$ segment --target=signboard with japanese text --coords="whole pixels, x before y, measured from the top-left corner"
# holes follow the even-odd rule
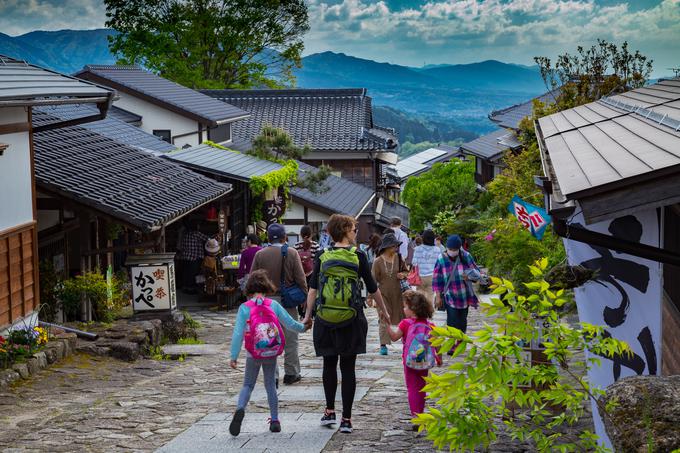
[[[166,310],[174,310],[176,307],[176,297],[175,284],[174,263],[169,263],[158,265],[138,265],[131,267],[133,302],[133,307],[134,311]]]
[[[526,229],[535,237],[540,240],[542,239],[546,228],[551,222],[551,218],[544,209],[524,201],[519,196],[515,195],[508,206],[509,212],[515,216],[523,226]]]
[[[591,385],[603,389],[624,377],[640,375],[657,375],[661,373],[662,316],[661,311],[662,292],[660,263],[597,246],[571,240],[564,239],[569,265],[579,265],[596,271],[594,279],[575,289],[574,293],[580,321],[604,327],[604,335],[624,341],[631,347],[631,353],[612,357],[599,357],[601,364],[590,369],[587,375]],[[657,247],[661,245],[659,230],[659,220],[656,209],[649,209],[614,219],[587,225],[580,211],[570,219],[570,224],[627,241]],[[596,432],[605,446],[611,447],[597,405],[594,401],[592,407]]]
[[[285,210],[285,199],[279,191],[276,195],[273,200],[265,200],[263,204],[263,218],[267,225],[278,222]]]

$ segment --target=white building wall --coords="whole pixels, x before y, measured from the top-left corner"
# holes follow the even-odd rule
[[[142,120],[141,129],[148,133],[152,134],[154,130],[170,130],[172,137],[176,137],[172,144],[180,148],[186,145],[194,146],[199,144],[198,122],[134,96],[119,91],[120,99],[114,103],[115,106],[136,114],[142,116]],[[207,132],[203,132],[203,140],[207,140]],[[177,137],[185,134],[191,134],[183,137]]]
[[[7,229],[33,221],[32,187],[29,131],[16,133],[0,135],[0,143],[9,145],[0,158],[0,232]],[[28,119],[28,112],[22,107],[15,108],[0,108],[0,125],[15,123],[25,123]]]

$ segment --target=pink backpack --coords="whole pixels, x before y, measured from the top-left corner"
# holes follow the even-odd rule
[[[275,357],[283,353],[285,344],[285,339],[283,330],[277,317],[271,307],[272,299],[266,299],[250,300],[245,303],[250,309],[250,317],[248,321],[244,338],[245,348],[251,355],[254,359],[263,359]]]
[[[403,355],[404,364],[408,367],[415,370],[427,370],[433,368],[438,362],[437,352],[434,347],[430,345],[430,337],[432,329],[431,325],[428,323],[414,321],[416,322],[411,323],[406,333],[406,339],[404,344]]]

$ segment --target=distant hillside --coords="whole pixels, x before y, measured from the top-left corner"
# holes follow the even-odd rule
[[[503,90],[534,93],[544,89],[544,84],[539,72],[523,66],[508,64],[493,60],[483,61],[484,62],[461,65],[454,65],[430,68],[422,71],[420,73],[436,78],[448,86],[463,88]]]
[[[0,54],[25,60],[40,66],[44,66],[57,71],[70,74],[80,70],[86,64],[115,64],[115,59],[109,51],[107,37],[115,32],[105,29],[91,30],[36,31],[15,37],[11,37],[0,33]]]
[[[493,61],[468,64],[426,66],[422,68],[414,68],[353,57],[341,53],[323,52],[303,57],[301,69],[295,71],[298,86],[306,88],[366,87],[376,106],[386,106],[396,110],[375,110],[385,126],[396,121],[400,134],[418,140],[445,141],[465,136],[472,137],[496,129],[487,117],[489,112],[523,102],[546,91],[535,68]],[[21,36],[11,37],[0,33],[0,53],[69,74],[77,71],[87,64],[113,64],[115,60],[108,50],[107,36],[115,32],[106,29],[90,30],[34,31]]]
[[[375,124],[382,125],[395,128],[398,134],[400,143],[410,142],[412,143],[427,142],[446,142],[458,140],[464,142],[469,141],[477,137],[477,134],[473,133],[468,130],[458,127],[454,124],[429,120],[413,115],[408,114],[390,107],[380,106],[373,106],[373,116]]]

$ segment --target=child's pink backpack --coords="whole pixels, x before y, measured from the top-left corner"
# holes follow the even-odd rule
[[[430,343],[430,337],[432,329],[430,323],[414,321],[410,325],[406,333],[403,354],[404,364],[408,367],[415,370],[427,370],[433,368],[437,362],[437,353],[434,347]]]
[[[250,300],[245,303],[250,309],[250,317],[248,321],[244,338],[245,348],[251,355],[254,359],[263,359],[275,357],[282,354],[284,350],[285,342],[284,334],[278,319],[271,307],[271,299]]]

